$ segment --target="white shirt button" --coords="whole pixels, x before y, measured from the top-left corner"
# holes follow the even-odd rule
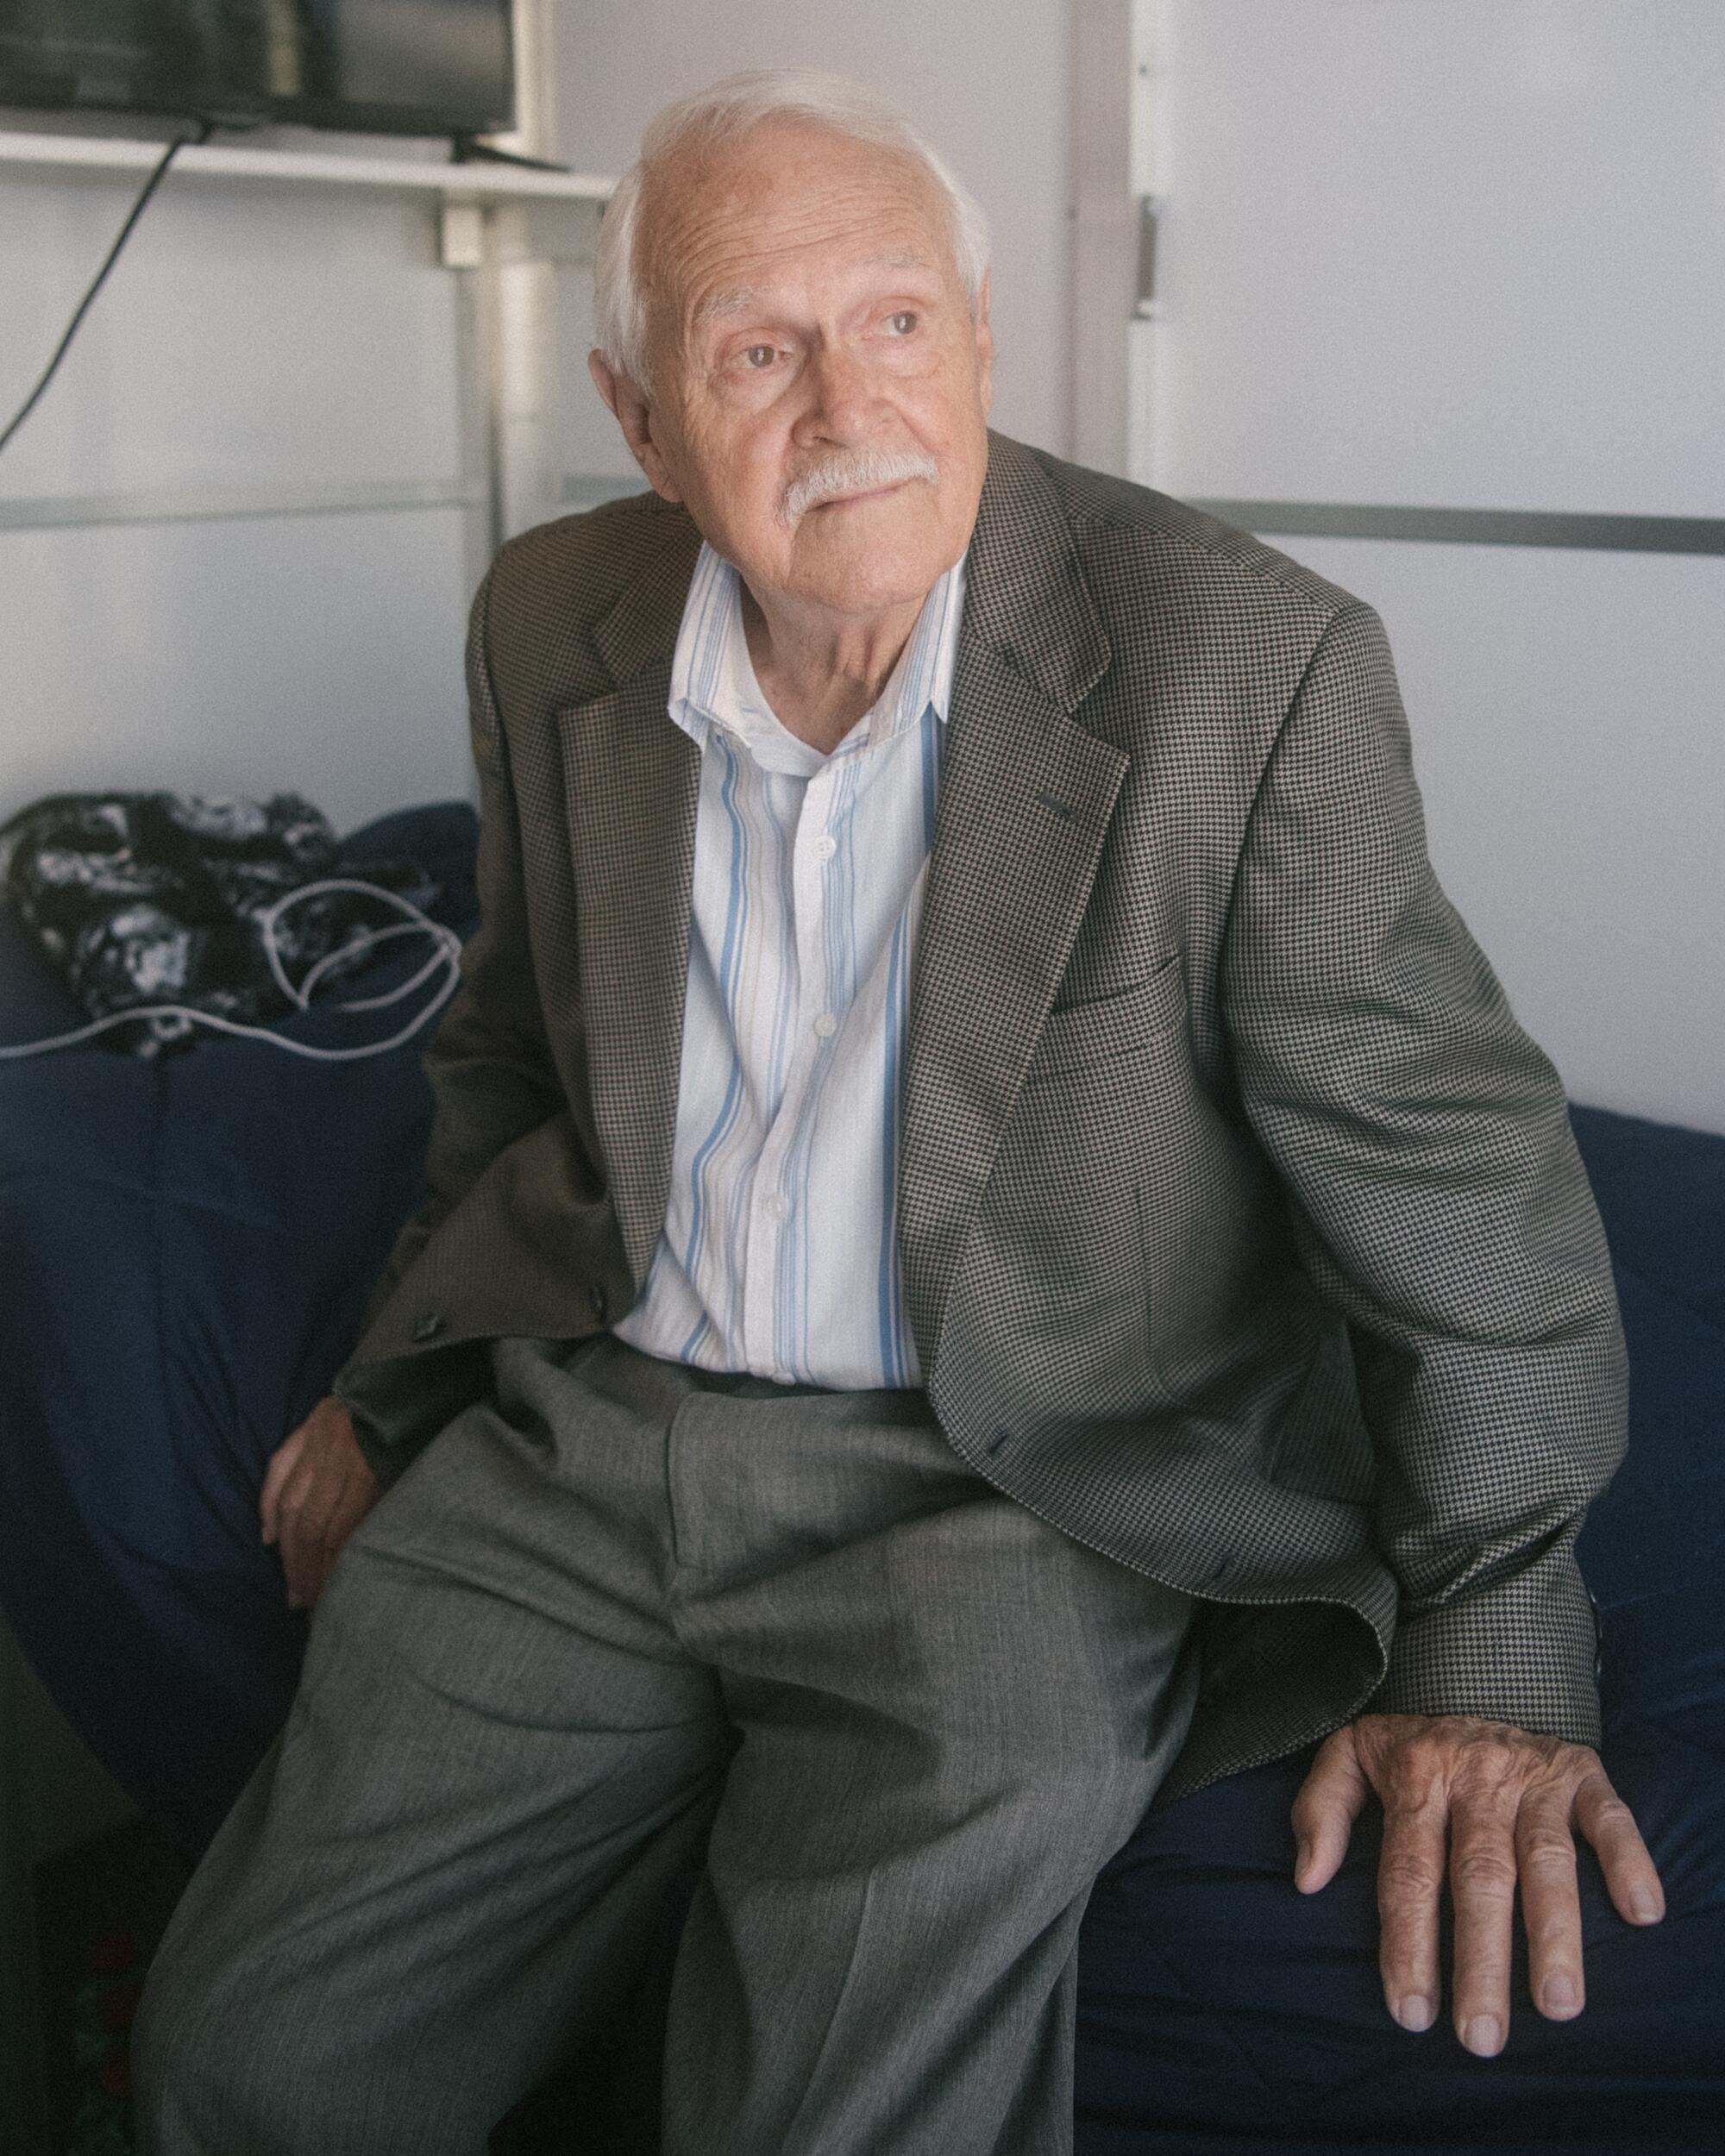
[[[830,1038],[837,1032],[838,1022],[835,1016],[829,1012],[823,1012],[813,1019],[813,1031],[821,1038]]]
[[[769,1217],[775,1221],[782,1221],[787,1217],[789,1209],[788,1203],[784,1195],[775,1194],[768,1198],[765,1203],[765,1210]]]
[[[822,834],[814,842],[813,851],[817,858],[823,861],[831,859],[837,851],[837,842],[831,835]]]

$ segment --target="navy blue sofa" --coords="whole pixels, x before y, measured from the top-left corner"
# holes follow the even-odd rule
[[[1465,2057],[1445,2026],[1414,2038],[1390,2025],[1378,1994],[1372,1833],[1364,1825],[1341,1877],[1311,1901],[1292,1890],[1289,1807],[1305,1762],[1282,1762],[1153,1813],[1101,1879],[1083,1932],[1077,2080],[1079,2156],[1256,2156],[1333,2150],[1434,2156],[1490,2147],[1636,2155],[1725,2147],[1725,1139],[1579,1108],[1573,1119],[1612,1241],[1632,1352],[1634,1436],[1629,1460],[1587,1524],[1581,1556],[1603,1619],[1609,1763],[1664,1871],[1671,1913],[1656,1933],[1634,1933],[1609,1908],[1590,1858],[1584,1860],[1590,2002],[1577,2023],[1546,2024],[1522,2001],[1504,2054],[1487,2064]],[[417,1194],[430,1103],[412,1050],[344,1067],[306,1064],[257,1044],[216,1042],[153,1066],[97,1048],[0,1066],[0,1601],[40,1677],[113,1776],[190,1851],[204,1841],[286,1709],[304,1638],[256,1526],[256,1495],[267,1455],[320,1395],[352,1339],[367,1287]],[[452,924],[471,915],[471,812],[448,804],[386,818],[348,841],[348,859],[416,853],[444,876]],[[77,1014],[16,926],[0,912],[0,1043],[65,1029]],[[556,2145],[605,2151],[647,2145],[649,2100],[573,2078]],[[650,2078],[650,1979],[637,2004],[637,2083]],[[314,1013],[292,1030],[331,1041],[356,1022]]]

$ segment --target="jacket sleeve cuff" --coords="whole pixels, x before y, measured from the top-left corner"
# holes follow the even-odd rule
[[[1569,1547],[1549,1550],[1532,1565],[1498,1583],[1450,1602],[1402,1614],[1397,1625],[1386,1676],[1362,1712],[1480,1717],[1596,1747],[1603,1732],[1597,1680],[1597,1636],[1593,1606]]]
[[[348,1409],[361,1451],[381,1487],[389,1488],[455,1416],[485,1393],[489,1379],[488,1343],[476,1340],[425,1353],[348,1364],[337,1376],[330,1388]]]

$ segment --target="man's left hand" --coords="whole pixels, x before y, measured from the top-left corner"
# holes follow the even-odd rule
[[[1455,1918],[1452,2018],[1460,2041],[1479,2057],[1496,2055],[1508,2036],[1513,1915],[1518,1884],[1528,1940],[1530,1990],[1538,2009],[1549,2019],[1567,2020],[1580,2012],[1584,2001],[1575,1828],[1596,1852],[1614,1906],[1628,1922],[1651,1925],[1665,1914],[1660,1880],[1634,1820],[1591,1749],[1496,1722],[1469,1718],[1366,1714],[1323,1744],[1294,1804],[1296,1887],[1308,1894],[1326,1886],[1342,1864],[1353,1822],[1373,1791],[1383,1805],[1384,1826],[1378,1880],[1381,1973],[1389,2013],[1408,2030],[1428,2028],[1438,2013],[1440,1897],[1447,1862]]]

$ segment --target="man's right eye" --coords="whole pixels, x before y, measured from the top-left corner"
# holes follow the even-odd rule
[[[746,348],[742,355],[744,366],[754,370],[762,369],[770,365],[776,355],[775,348],[770,345],[762,344]]]

